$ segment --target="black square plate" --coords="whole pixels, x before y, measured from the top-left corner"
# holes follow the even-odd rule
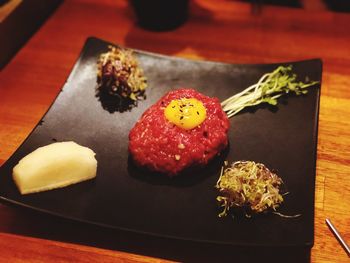
[[[191,176],[170,180],[143,172],[135,168],[128,158],[128,133],[143,112],[169,90],[181,87],[192,87],[209,96],[218,97],[221,101],[255,83],[264,74],[283,64],[238,65],[201,61],[195,61],[158,55],[139,51],[135,52],[148,80],[147,98],[130,111],[115,112],[108,101],[96,96],[96,62],[100,53],[107,51],[109,43],[95,38],[88,38],[80,57],[62,90],[51,107],[27,139],[0,169],[0,195],[3,200],[55,215],[99,225],[151,235],[219,244],[258,246],[313,246],[315,172],[320,85],[313,86],[305,96],[290,96],[281,100],[277,108],[258,107],[232,117],[229,134],[230,146],[225,158],[230,162],[238,160],[254,160],[278,171],[289,192],[278,212],[289,215],[302,214],[297,218],[283,218],[274,214],[268,214],[252,217],[218,218],[219,210],[216,203],[217,192],[214,187],[220,172],[221,161],[212,162],[206,169]],[[12,169],[20,159],[38,147],[57,141],[71,141],[92,148],[96,153],[98,165],[97,179],[60,189],[21,196],[12,180]],[[301,80],[308,78],[321,81],[322,61],[316,59],[285,64],[291,64]]]

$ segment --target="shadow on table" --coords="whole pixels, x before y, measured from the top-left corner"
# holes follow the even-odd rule
[[[319,3],[316,1],[310,1],[309,5],[313,5],[317,7],[318,5],[322,5],[323,4],[328,10],[336,12],[350,12],[350,3],[349,1],[341,0],[323,0]],[[254,3],[261,5],[273,5],[290,7],[295,8],[303,8],[303,6],[307,0],[283,0],[285,1],[277,0],[245,0],[243,1]]]
[[[10,214],[15,213],[17,219],[4,222],[0,225],[0,231],[2,232],[58,241],[78,244],[112,250],[116,250],[125,252],[170,260],[185,262],[242,262],[246,263],[255,262],[267,262],[272,263],[276,262],[293,263],[297,262],[299,263],[310,262],[310,252],[309,248],[303,247],[282,247],[278,248],[262,247],[235,247],[228,245],[217,245],[187,241],[174,240],[115,230],[73,221],[25,209],[11,206],[2,207]]]

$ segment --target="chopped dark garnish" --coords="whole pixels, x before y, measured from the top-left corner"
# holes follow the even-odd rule
[[[115,104],[129,108],[131,108],[136,105],[138,100],[145,99],[145,90],[147,86],[147,81],[143,74],[143,70],[139,67],[138,63],[131,50],[118,47],[109,46],[109,51],[100,55],[98,62],[97,83],[98,81],[98,95],[102,99],[103,97],[105,101],[108,94],[116,100]]]

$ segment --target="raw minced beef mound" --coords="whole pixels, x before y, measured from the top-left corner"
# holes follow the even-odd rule
[[[228,141],[227,133],[229,128],[229,122],[227,116],[223,111],[218,99],[208,97],[192,89],[180,89],[171,91],[164,96],[156,103],[144,112],[142,116],[131,130],[129,136],[129,151],[135,163],[150,170],[166,174],[172,176],[177,174],[188,168],[195,166],[204,166],[219,153],[226,148]],[[190,130],[183,129],[173,124],[166,119],[164,113],[164,109],[172,100],[182,98],[194,98],[202,102],[206,109],[206,119],[198,126]]]

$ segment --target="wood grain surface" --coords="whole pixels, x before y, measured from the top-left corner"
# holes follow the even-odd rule
[[[257,11],[249,4],[243,2],[198,0],[190,2],[190,19],[182,26],[170,32],[151,32],[136,26],[134,14],[126,1],[66,0],[0,73],[0,164],[4,163],[25,139],[49,107],[63,85],[72,68],[87,37],[94,36],[129,47],[175,56],[204,60],[211,60],[234,63],[269,63],[305,59],[318,57],[323,59],[324,66],[320,108],[315,203],[315,243],[311,253],[311,262],[350,262],[349,258],[326,226],[324,218],[330,218],[344,238],[350,244],[350,36],[350,14],[270,6],[264,6]],[[181,243],[159,250],[159,243],[137,235],[130,240],[127,233],[115,233],[108,230],[79,224],[0,203],[0,262],[163,262],[167,259],[178,261],[206,261],[200,255],[206,248],[197,249],[196,255],[189,247],[184,258],[177,257]]]

